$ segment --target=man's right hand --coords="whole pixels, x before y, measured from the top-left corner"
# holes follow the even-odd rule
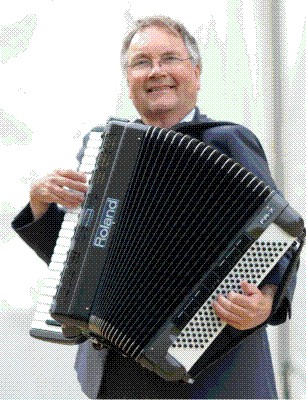
[[[72,170],[67,170],[59,169],[34,182],[31,186],[30,193],[30,205],[35,220],[41,217],[48,210],[50,203],[57,203],[68,208],[77,208],[84,200],[86,191],[88,187],[86,183],[86,174]],[[78,193],[74,192],[73,190],[80,192]]]

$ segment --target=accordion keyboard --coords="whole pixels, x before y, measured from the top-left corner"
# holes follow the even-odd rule
[[[69,249],[71,245],[71,240],[80,215],[81,207],[73,209],[66,210],[64,218],[49,266],[43,279],[43,283],[30,330],[30,336],[44,340],[66,343],[70,343],[70,339],[65,337],[62,333],[61,325],[50,316],[49,312],[53,298],[55,294],[62,273]],[[101,132],[95,131],[91,131],[89,137],[82,161],[78,170],[87,174],[87,183],[90,179],[96,162],[97,155],[101,146]]]

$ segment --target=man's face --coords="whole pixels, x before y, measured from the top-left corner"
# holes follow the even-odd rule
[[[137,33],[133,38],[127,53],[128,61],[128,65],[133,65],[141,60],[153,62],[152,68],[140,70],[128,67],[127,76],[128,80],[130,97],[139,113],[142,118],[153,118],[161,114],[170,113],[184,116],[196,105],[197,93],[200,87],[200,70],[199,66],[194,66],[189,58],[190,56],[182,38],[163,28],[151,26]],[[171,56],[184,59],[175,65],[159,64],[159,61]]]

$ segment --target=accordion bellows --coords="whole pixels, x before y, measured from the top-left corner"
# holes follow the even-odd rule
[[[196,139],[170,130],[114,121],[109,123],[91,180],[89,189],[64,267],[60,283],[51,308],[51,315],[60,322],[79,328],[85,336],[114,348],[153,370],[166,379],[192,381],[196,371],[196,365],[206,357],[207,365],[219,358],[224,350],[224,343],[243,339],[243,334],[226,325],[213,313],[212,302],[220,292],[225,294],[231,290],[241,291],[239,283],[243,278],[258,285],[290,247],[298,244],[296,239],[303,231],[303,221],[281,197],[262,181],[226,155]]]

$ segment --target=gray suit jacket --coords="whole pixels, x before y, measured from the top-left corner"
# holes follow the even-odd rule
[[[265,326],[254,333],[212,366],[203,370],[193,385],[171,382],[166,382],[153,373],[144,369],[133,361],[123,357],[113,351],[96,351],[88,341],[79,346],[75,366],[82,389],[91,398],[111,398],[276,398],[277,396],[269,346]],[[211,121],[197,110],[194,119],[191,123],[181,123],[173,128],[178,131],[192,135],[208,144],[212,144],[246,167],[272,187],[275,188],[262,147],[254,134],[244,127],[235,124],[219,126],[215,124],[205,127],[205,122]],[[17,233],[48,263],[50,260],[64,213],[53,203],[46,214],[39,220],[34,222],[29,205],[27,205],[15,219],[12,224]],[[278,324],[284,322],[289,314],[296,279],[292,279],[281,302],[269,320],[270,324]],[[266,283],[279,284],[284,272],[290,261],[290,253],[283,257],[278,266],[266,279]],[[84,150],[83,146],[78,155],[80,161]],[[84,139],[84,146],[88,139],[88,134]]]

